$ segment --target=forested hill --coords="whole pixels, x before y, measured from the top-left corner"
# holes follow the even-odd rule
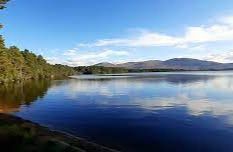
[[[7,48],[4,45],[2,38],[0,38],[0,82],[19,81],[19,80],[34,79],[53,78],[62,77],[66,76],[73,75],[75,71],[70,67],[63,65],[52,65],[46,62],[46,60],[40,55],[38,56],[31,52],[27,50],[21,51],[16,47],[14,46]]]
[[[74,68],[77,73],[82,74],[110,74],[125,73],[129,72],[128,70],[124,68],[112,67],[95,66],[94,66],[78,66],[80,67],[76,67]]]

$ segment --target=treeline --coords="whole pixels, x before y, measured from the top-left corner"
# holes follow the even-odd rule
[[[109,74],[126,73],[134,73],[151,72],[164,72],[181,71],[185,71],[181,69],[180,70],[178,69],[128,69],[120,67],[111,67],[95,66],[79,66],[74,68],[77,73],[82,74]]]
[[[52,65],[46,62],[46,60],[40,55],[36,55],[28,50],[20,51],[17,47],[13,46],[6,48],[3,40],[1,36],[0,38],[0,82],[3,83],[3,82],[18,81],[30,79],[36,79],[53,78],[62,77],[72,75],[75,73],[74,69],[70,67],[63,65]]]
[[[65,76],[72,75],[75,73],[74,69],[70,67],[62,65],[52,65],[46,62],[46,60],[40,55],[38,56],[28,50],[21,51],[20,49],[15,46],[10,46],[12,47],[7,48],[4,43],[3,37],[0,34],[0,83],[14,81],[18,81],[30,79],[37,79],[50,78],[61,77]],[[0,0],[0,10],[5,8],[5,4],[9,1],[7,0]],[[0,23],[0,28],[2,28],[2,26]]]
[[[80,67],[76,67],[74,68],[76,72],[77,71],[80,74],[108,74],[123,73],[127,73],[128,71],[127,69],[118,67],[110,67],[94,66],[78,66]]]

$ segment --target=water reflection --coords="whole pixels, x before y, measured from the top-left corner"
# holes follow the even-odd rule
[[[40,80],[42,81],[28,81],[20,83],[12,83],[4,85],[0,85],[0,112],[12,112],[17,111],[20,107],[22,105],[30,105],[30,104],[38,99],[42,99],[46,93],[48,89],[51,85],[50,81],[44,81]]]
[[[0,89],[0,109],[8,109],[3,111],[13,111],[18,110],[14,114],[22,117],[53,128],[69,132],[107,146],[128,152],[180,151],[178,152],[215,151],[233,151],[233,72],[198,72],[196,73],[165,73],[134,74],[119,76],[92,76],[66,80],[47,82],[31,82],[27,84],[12,86]]]

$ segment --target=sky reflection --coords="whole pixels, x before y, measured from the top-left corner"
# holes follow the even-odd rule
[[[115,78],[109,78],[94,76],[88,78],[53,81],[45,88],[46,85],[41,85],[44,89],[39,92],[40,98],[33,97],[34,100],[25,106],[24,102],[17,102],[18,112],[13,113],[19,116],[47,126],[51,128],[65,131],[88,139],[104,145],[128,152],[138,152],[171,151],[178,150],[182,152],[211,151],[233,151],[233,146],[231,142],[233,139],[233,75],[228,72],[225,74],[199,72],[197,73],[171,73],[139,74]],[[2,101],[7,98],[0,97]]]

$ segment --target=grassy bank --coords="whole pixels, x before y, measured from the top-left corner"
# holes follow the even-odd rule
[[[117,151],[89,142],[83,139],[64,134],[54,131],[49,130],[48,128],[42,127],[37,124],[30,122],[17,117],[5,114],[0,114],[0,143],[1,149],[7,149],[7,151],[18,152],[75,152],[117,152]]]

